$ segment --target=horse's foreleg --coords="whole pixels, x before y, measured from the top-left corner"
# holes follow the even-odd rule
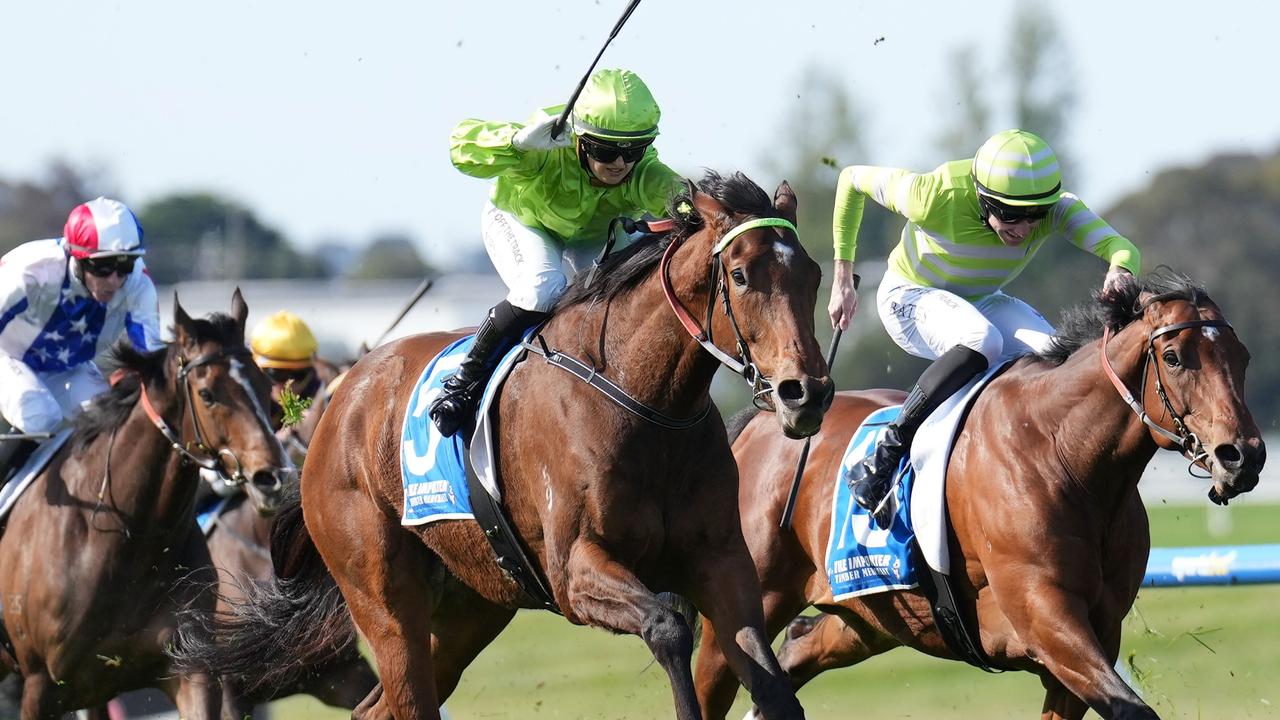
[[[56,695],[56,688],[51,678],[42,672],[37,672],[26,676],[23,682],[21,706],[21,720],[42,720],[59,717],[59,704]]]
[[[1080,597],[1063,594],[1042,586],[1025,587],[1024,594],[1011,593],[1001,605],[1022,637],[1026,637],[1035,655],[1064,687],[1104,718],[1143,720],[1152,720],[1159,717],[1119,676],[1088,619],[1088,607]],[[1037,599],[1029,601],[1027,595]]]
[[[172,694],[171,698],[178,710],[179,716],[185,720],[218,720],[221,707],[222,691],[219,684],[213,677],[203,673],[194,673],[177,676],[176,687],[171,690]]]
[[[714,626],[711,622],[703,622],[702,627],[702,639],[695,670],[695,681],[703,713],[710,719],[725,717],[732,705],[739,687],[738,679],[721,650]],[[798,613],[808,604],[802,594],[785,592],[766,592],[763,599],[764,623],[766,637],[772,638]],[[786,665],[782,662],[781,666],[786,672]]]
[[[691,629],[681,614],[660,600],[636,578],[633,572],[615,560],[601,547],[588,541],[579,540],[569,554],[567,601],[563,610],[572,621],[639,636],[646,642],[656,660],[668,674],[675,700],[676,716],[679,720],[702,720],[694,689],[691,668],[693,637]]]
[[[1056,677],[1050,675],[1041,679],[1047,691],[1042,709],[1041,720],[1081,720],[1088,710],[1088,705],[1064,687]]]
[[[718,641],[717,646],[727,663],[748,691],[764,717],[773,720],[781,718],[803,718],[804,714],[790,682],[782,670],[765,634],[760,585],[757,579],[755,567],[746,549],[743,545],[739,549],[710,547],[700,550],[692,568],[692,577],[700,579],[693,591],[695,603],[713,627]]]

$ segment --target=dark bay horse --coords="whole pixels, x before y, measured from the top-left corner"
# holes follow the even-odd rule
[[[165,652],[177,626],[176,611],[183,606],[213,608],[214,594],[203,590],[212,579],[209,554],[192,515],[200,465],[219,468],[245,485],[257,505],[273,507],[281,484],[294,472],[272,432],[267,415],[268,383],[244,346],[245,302],[236,290],[231,315],[215,314],[206,319],[191,319],[174,298],[174,343],[146,354],[123,343],[114,352],[126,376],[78,418],[73,436],[13,506],[0,540],[0,596],[3,600],[3,628],[13,646],[5,649],[5,672],[16,670],[23,675],[22,719],[59,718],[64,711],[103,704],[118,693],[142,687],[159,687],[169,694],[186,720],[216,719],[220,706],[218,683],[203,673],[175,673]]]
[[[767,718],[803,717],[763,633],[759,589],[737,515],[737,472],[724,427],[708,393],[721,356],[743,355],[751,375],[758,369],[777,424],[795,438],[817,432],[833,390],[812,328],[820,270],[788,228],[772,217],[794,221],[796,200],[784,182],[774,200],[743,175],[723,178],[711,172],[696,188],[673,200],[674,231],[645,238],[611,257],[593,283],[582,277],[568,292],[542,334],[548,346],[581,359],[646,406],[688,426],[670,430],[630,413],[602,393],[534,355],[514,369],[499,399],[498,459],[509,518],[568,621],[642,637],[671,681],[678,718],[700,718],[690,664],[694,638],[685,619],[656,593],[669,590],[691,600],[720,631],[723,653]],[[439,333],[403,339],[375,349],[349,372],[320,422],[303,473],[301,510],[286,505],[273,528],[272,547],[279,583],[257,599],[209,657],[197,643],[180,643],[180,656],[275,685],[325,650],[349,641],[348,609],[376,657],[382,684],[355,713],[358,718],[433,719],[470,662],[505,628],[518,608],[538,606],[502,570],[476,522],[453,520],[412,527],[401,526],[400,428],[414,383],[431,358],[462,335]],[[709,320],[705,347],[684,321]],[[347,634],[327,633],[328,622]]]
[[[1132,606],[1144,574],[1150,542],[1146,512],[1136,487],[1143,470],[1158,448],[1188,450],[1212,476],[1212,496],[1221,502],[1254,488],[1265,460],[1265,447],[1243,397],[1248,352],[1209,297],[1183,277],[1147,277],[1141,294],[1078,308],[1067,314],[1053,348],[1042,357],[1026,356],[990,384],[977,399],[955,442],[946,482],[951,568],[960,610],[979,629],[981,646],[993,666],[1036,673],[1047,689],[1042,718],[1079,719],[1090,707],[1104,718],[1156,718],[1155,714],[1113,670],[1120,647],[1122,620]],[[895,391],[840,393],[812,447],[790,533],[778,534],[779,521],[801,444],[785,440],[760,418],[753,419],[733,444],[741,474],[740,510],[763,589],[767,629],[772,638],[810,604],[829,614],[794,621],[778,657],[797,688],[824,670],[851,665],[900,645],[954,660],[933,622],[928,602],[919,590],[884,592],[834,602],[825,569],[832,486],[851,436],[868,413],[904,398]],[[716,647],[717,628],[707,627],[697,669],[698,692],[709,717],[723,718],[735,695],[734,681]],[[1136,397],[1131,407],[1107,375],[1107,366]],[[1145,412],[1160,431],[1144,423],[1136,412]]]

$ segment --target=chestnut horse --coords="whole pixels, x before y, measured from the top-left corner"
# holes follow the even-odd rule
[[[1046,355],[1023,357],[980,393],[955,441],[946,486],[952,578],[960,611],[977,631],[990,665],[1039,674],[1046,689],[1042,717],[1077,719],[1091,708],[1104,718],[1153,718],[1157,715],[1112,669],[1120,649],[1122,620],[1132,606],[1144,574],[1150,542],[1146,513],[1136,486],[1144,469],[1159,447],[1189,452],[1212,475],[1211,497],[1221,502],[1256,486],[1266,451],[1243,397],[1248,353],[1210,297],[1183,277],[1147,277],[1143,289],[1112,303],[1082,306],[1065,314],[1063,329]],[[810,604],[829,614],[795,620],[778,655],[797,688],[826,669],[851,665],[900,645],[955,660],[934,624],[929,603],[919,589],[872,594],[834,602],[825,569],[825,552],[831,526],[831,487],[853,433],[871,411],[903,400],[900,392],[840,393],[812,447],[794,517],[794,531],[780,535],[777,529],[801,444],[786,441],[758,418],[750,421],[733,445],[741,471],[740,510],[763,589],[767,631],[774,636]],[[707,627],[697,669],[698,694],[709,717],[723,718],[734,698],[735,685],[715,642],[718,628]],[[1131,405],[1121,396],[1121,385],[1137,396]]]
[[[295,472],[272,432],[267,415],[269,385],[244,345],[245,304],[237,289],[232,302],[232,316],[217,313],[206,319],[191,319],[174,298],[174,343],[158,351],[140,352],[123,342],[113,351],[126,376],[78,418],[73,435],[11,509],[0,542],[0,595],[3,599],[3,628],[11,642],[2,673],[15,669],[23,675],[22,720],[57,718],[69,710],[102,704],[119,693],[142,687],[163,688],[188,720],[216,719],[220,704],[218,683],[205,674],[174,673],[165,650],[177,627],[176,611],[183,606],[213,608],[214,594],[203,590],[212,578],[209,554],[192,515],[199,467],[217,467],[244,485],[260,507],[273,508],[281,484]]]
[[[773,200],[745,176],[708,176],[672,202],[674,231],[640,239],[570,288],[540,335],[551,348],[581,359],[649,409],[687,426],[670,430],[629,411],[596,389],[533,355],[513,369],[498,400],[497,437],[505,506],[512,524],[567,621],[640,636],[669,676],[679,719],[700,718],[690,664],[695,639],[686,620],[656,593],[676,592],[694,603],[725,639],[721,651],[767,718],[802,718],[802,711],[764,636],[759,588],[737,515],[737,472],[723,423],[710,398],[710,383],[722,360],[744,367],[785,433],[799,438],[817,432],[834,389],[812,329],[820,271],[794,235],[795,196],[784,182]],[[179,656],[275,685],[312,660],[308,652],[350,640],[321,630],[348,609],[374,653],[382,682],[355,717],[434,718],[471,661],[506,627],[518,608],[539,607],[499,566],[477,522],[450,520],[410,527],[401,525],[400,431],[413,385],[431,358],[462,335],[436,332],[376,347],[348,373],[319,424],[303,473],[301,512],[286,505],[273,528],[272,547],[279,584],[244,611],[234,641],[212,645],[212,658],[183,639]],[[334,579],[346,602],[335,601]],[[709,319],[705,334],[694,317]]]

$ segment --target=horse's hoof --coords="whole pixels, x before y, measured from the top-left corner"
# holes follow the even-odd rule
[[[813,630],[821,616],[800,616],[791,621],[786,628],[786,641],[793,641],[803,637]]]

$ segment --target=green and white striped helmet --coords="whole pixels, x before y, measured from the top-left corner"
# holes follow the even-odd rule
[[[611,142],[624,147],[637,142],[650,143],[658,134],[658,127],[661,111],[645,83],[633,71],[601,68],[592,74],[575,105],[571,119],[575,133]]]
[[[1051,205],[1056,202],[1062,194],[1060,166],[1055,154],[1045,141],[1035,134],[1019,129],[1010,129],[997,134],[985,142],[974,157],[972,174],[979,194],[1004,205],[1021,207]]]

